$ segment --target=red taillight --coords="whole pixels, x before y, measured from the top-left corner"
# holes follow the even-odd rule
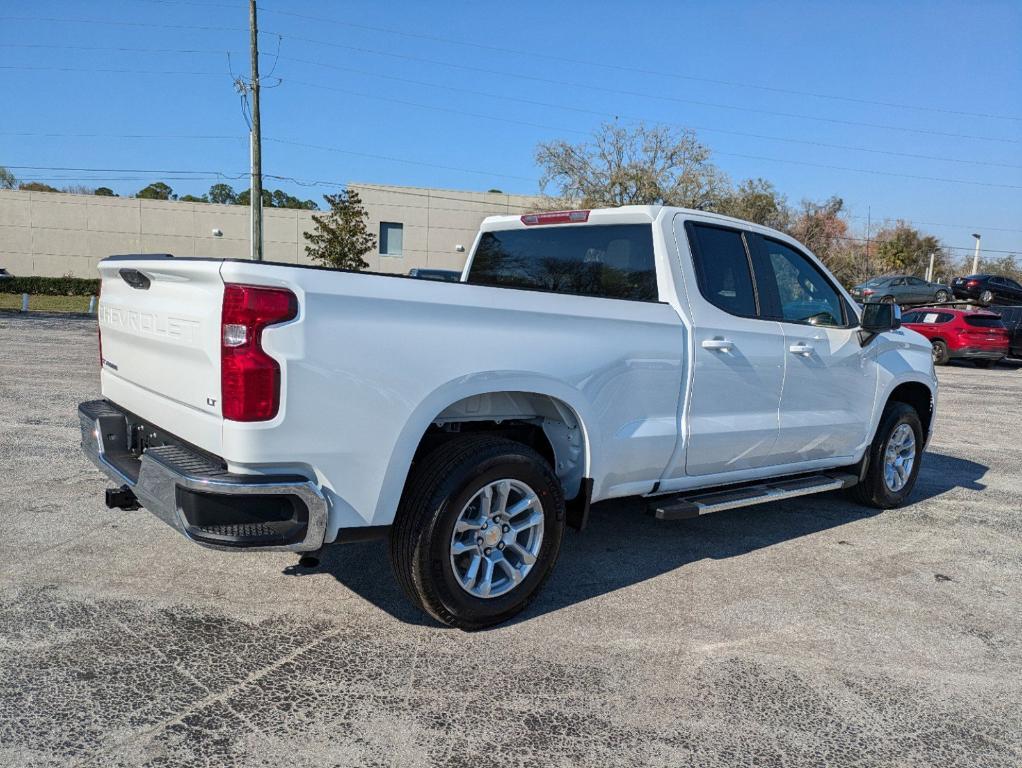
[[[868,289],[868,288],[862,291],[863,295],[866,296],[874,294],[876,292],[872,289]]]
[[[967,287],[974,287],[978,285],[980,281],[976,280],[969,280],[965,283]]]
[[[562,211],[521,215],[521,222],[527,226],[569,223],[587,223],[590,212],[589,210],[575,210],[573,211]]]
[[[297,298],[290,290],[231,284],[225,286],[222,309],[221,354],[221,404],[224,418],[236,421],[265,421],[273,418],[278,413],[280,393],[280,369],[278,363],[263,351],[261,344],[263,328],[297,317]]]

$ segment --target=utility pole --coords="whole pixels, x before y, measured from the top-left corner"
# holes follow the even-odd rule
[[[975,239],[975,248],[972,269],[972,274],[977,274],[979,270],[980,247],[981,235],[976,233],[971,234]]]
[[[250,194],[251,216],[251,256],[254,261],[263,261],[262,224],[262,188],[260,110],[260,96],[257,12],[256,0],[249,0],[250,24],[251,79],[250,88],[252,96],[251,109],[252,116],[250,140],[251,152],[251,177]]]
[[[870,248],[871,226],[871,206],[868,206],[867,211],[867,224],[866,233],[865,256],[867,278],[871,275],[870,258]]]

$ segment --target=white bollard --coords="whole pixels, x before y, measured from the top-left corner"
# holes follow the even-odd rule
[[[29,308],[29,294],[23,292],[22,297],[22,303],[21,312],[28,312]]]
[[[90,296],[90,300],[88,310],[89,315],[95,313],[96,296]]]

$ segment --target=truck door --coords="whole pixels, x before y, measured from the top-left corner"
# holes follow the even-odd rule
[[[792,463],[851,455],[866,438],[875,398],[878,372],[873,353],[875,347],[862,347],[857,336],[858,319],[830,278],[805,254],[790,245],[768,237],[752,234],[749,239],[753,252],[757,287],[764,313],[779,320],[784,332],[785,375],[779,415],[779,435],[775,450],[775,463]]]
[[[775,463],[773,452],[778,433],[778,410],[781,396],[784,362],[784,336],[778,322],[762,319],[746,234],[737,229],[675,218],[675,234],[683,261],[689,243],[696,287],[688,290],[693,323],[693,362],[684,438],[685,474],[699,476],[756,468]],[[664,477],[681,476],[681,466],[670,467]]]

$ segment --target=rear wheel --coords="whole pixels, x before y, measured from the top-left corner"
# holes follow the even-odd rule
[[[881,303],[891,304],[895,303],[894,296],[888,295],[881,298]]]
[[[390,554],[396,577],[409,598],[441,623],[467,630],[481,629],[507,620],[525,608],[546,579],[557,558],[565,521],[565,509],[560,484],[546,460],[528,446],[499,437],[475,435],[458,438],[440,446],[419,462],[407,484],[391,533]]]
[[[918,475],[922,449],[925,437],[919,415],[915,409],[905,403],[893,401],[887,404],[869,451],[867,472],[862,482],[852,488],[853,495],[861,504],[884,509],[897,507],[904,503],[913,490]]]
[[[950,358],[947,344],[943,341],[938,339],[931,342],[932,346],[932,357],[934,365],[945,365],[949,362]]]
[[[979,300],[981,304],[987,305],[991,304],[994,299],[994,294],[989,290],[985,290],[980,293]]]

